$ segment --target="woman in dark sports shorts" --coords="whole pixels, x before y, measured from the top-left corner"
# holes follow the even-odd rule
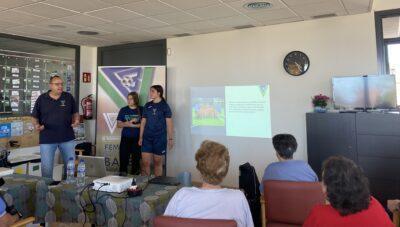
[[[152,160],[154,163],[154,176],[162,176],[162,171],[163,157],[166,153],[167,145],[170,150],[173,146],[173,126],[171,109],[163,97],[163,88],[159,85],[153,85],[150,89],[150,97],[153,101],[146,103],[143,109],[142,121],[141,122],[139,143],[142,147],[142,175],[150,175],[150,164]]]

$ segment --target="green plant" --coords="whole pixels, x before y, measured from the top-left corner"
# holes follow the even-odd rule
[[[312,98],[312,102],[314,106],[315,107],[326,107],[328,103],[329,97],[321,94],[317,95],[316,95]]]

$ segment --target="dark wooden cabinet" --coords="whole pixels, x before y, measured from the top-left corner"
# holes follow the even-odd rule
[[[307,116],[307,138],[308,160],[309,164],[318,175],[320,178],[321,174],[321,168],[323,160],[334,155],[341,155],[357,162],[357,155],[356,148],[357,144],[356,135],[356,122],[354,114],[337,114],[331,113],[319,114],[309,113]]]
[[[307,113],[306,117],[307,123],[307,141],[308,161],[310,165],[319,176],[321,175],[321,166],[323,161],[330,156],[335,155],[342,155],[355,161],[364,171],[370,182],[371,193],[385,206],[387,199],[400,198],[400,115],[396,114],[372,113]]]

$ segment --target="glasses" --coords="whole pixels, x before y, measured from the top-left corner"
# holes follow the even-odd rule
[[[56,86],[63,86],[63,83],[49,83],[52,84]]]

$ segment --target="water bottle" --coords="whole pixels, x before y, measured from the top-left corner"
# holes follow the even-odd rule
[[[73,157],[70,157],[67,164],[67,174],[66,183],[70,184],[74,183],[74,177],[75,165]]]
[[[85,163],[83,159],[80,159],[77,169],[77,186],[79,187],[83,187],[85,184]]]

